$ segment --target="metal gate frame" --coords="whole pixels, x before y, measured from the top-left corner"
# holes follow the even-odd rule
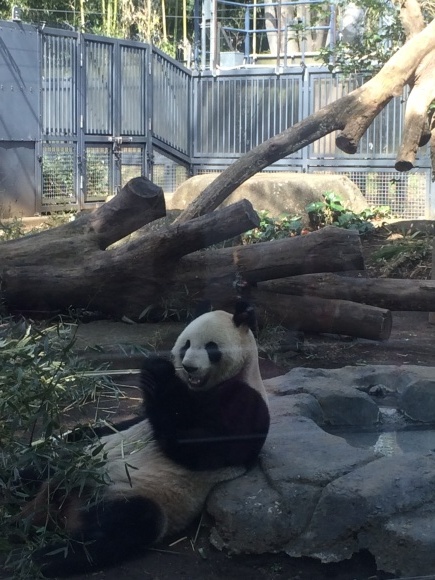
[[[40,32],[42,97],[41,106],[42,139],[38,156],[41,166],[41,211],[58,210],[60,205],[66,209],[92,209],[115,193],[133,175],[150,174],[150,157],[148,153],[151,147],[150,121],[151,117],[150,48],[142,43],[100,37],[53,29],[45,29]]]

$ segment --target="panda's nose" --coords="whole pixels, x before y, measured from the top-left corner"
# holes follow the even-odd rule
[[[187,373],[191,374],[198,370],[198,367],[193,366],[185,364],[182,364],[183,367]]]

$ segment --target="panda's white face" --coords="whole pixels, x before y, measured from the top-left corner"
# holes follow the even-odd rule
[[[220,383],[241,373],[243,378],[248,378],[242,375],[251,362],[258,367],[258,352],[255,340],[251,331],[246,325],[235,326],[232,315],[223,311],[215,311],[202,315],[190,323],[179,336],[172,350],[173,357],[175,366],[180,377],[187,381],[192,390],[207,390]]]

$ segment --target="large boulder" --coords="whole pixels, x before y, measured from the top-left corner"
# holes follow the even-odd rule
[[[223,202],[222,206],[231,204],[242,199],[248,199],[257,211],[267,210],[271,216],[276,217],[282,214],[299,215],[306,215],[305,208],[310,203],[323,200],[323,194],[332,192],[340,196],[345,206],[357,213],[367,208],[367,202],[358,187],[346,176],[322,173],[316,174],[279,172],[275,173],[259,173],[249,179],[240,186]],[[184,209],[216,178],[216,174],[203,174],[191,178],[184,182],[167,201],[167,209]]]
[[[210,539],[216,547],[234,553],[266,553],[285,552],[292,556],[318,558],[324,562],[345,560],[361,550],[369,550],[375,558],[379,569],[404,577],[432,575],[435,568],[435,433],[431,427],[426,430],[425,423],[432,418],[435,369],[429,367],[372,365],[328,370],[295,368],[285,375],[265,381],[270,397],[271,429],[258,466],[243,477],[220,485],[211,494],[207,507],[215,522]]]

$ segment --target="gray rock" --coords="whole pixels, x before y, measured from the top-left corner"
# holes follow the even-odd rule
[[[235,553],[260,553],[284,551],[293,556],[312,556],[327,562],[343,560],[362,549],[368,549],[374,556],[379,568],[397,575],[413,576],[433,573],[435,569],[435,454],[429,450],[435,448],[433,431],[400,430],[412,423],[410,418],[423,422],[435,420],[435,368],[415,367],[373,366],[347,367],[340,369],[294,369],[285,375],[265,381],[270,395],[271,429],[257,468],[241,478],[218,486],[209,497],[208,510],[216,520],[211,539],[216,547]],[[327,433],[322,426],[343,425],[342,437]],[[354,426],[356,439],[351,446],[344,438],[352,439],[348,433],[350,424]],[[386,398],[390,407],[380,409],[378,404]],[[382,417],[384,432],[380,432],[379,416]]]
[[[400,512],[408,512],[432,501],[435,496],[435,457],[433,453],[425,456],[409,454],[396,457],[384,457],[364,466],[360,467],[328,484],[324,489],[309,524],[300,541],[304,554],[318,557],[321,553],[322,561],[336,561],[347,558],[354,552],[363,547],[358,539],[358,533],[367,526],[375,526],[377,522],[383,522],[390,516]]]
[[[380,525],[373,526],[360,535],[360,542],[370,551],[377,554],[377,564],[380,569],[389,570],[400,578],[414,577],[417,572],[420,578],[434,578],[435,564],[435,505],[429,506],[425,505],[424,511],[418,510],[409,514],[394,515]],[[378,546],[382,546],[382,550],[379,550]]]
[[[306,223],[308,217],[304,208],[309,204],[316,201],[323,201],[322,193],[333,192],[339,195],[348,209],[359,212],[367,208],[367,202],[358,187],[347,177],[343,175],[325,174],[308,174],[283,172],[275,173],[259,173],[249,179],[241,185],[223,202],[222,207],[243,199],[248,199],[256,210],[267,210],[271,216],[277,217],[284,213],[304,216]],[[216,174],[202,174],[189,179],[179,186],[167,204],[168,209],[184,209],[216,178]]]
[[[379,410],[378,406],[369,395],[357,388],[354,377],[349,374],[348,367],[345,369],[334,369],[327,371],[320,369],[294,369],[282,377],[270,379],[266,383],[272,392],[278,394],[305,393],[313,396],[319,404],[322,410],[325,422],[331,425],[355,425],[366,426],[376,424],[379,420]]]
[[[210,497],[208,504],[208,510],[215,520],[215,526],[212,530],[210,539],[213,545],[219,549],[225,548],[232,553],[259,553],[280,551],[295,534],[293,518],[286,505],[283,497],[275,490],[270,485],[262,471],[255,469],[243,478],[244,495],[240,495],[240,479],[231,481],[226,485],[219,485]]]
[[[401,393],[399,397],[398,404],[405,414],[412,419],[418,421],[430,423],[435,423],[435,378],[433,379],[419,379],[406,386]]]

